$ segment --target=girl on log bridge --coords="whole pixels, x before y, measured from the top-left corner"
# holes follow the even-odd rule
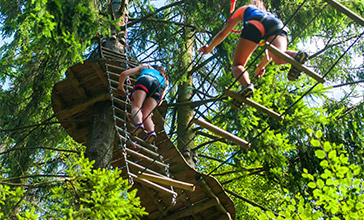
[[[236,47],[233,62],[232,72],[234,77],[238,79],[243,88],[239,93],[243,96],[250,97],[254,91],[254,86],[251,84],[248,72],[245,68],[248,60],[257,47],[260,41],[263,40],[270,42],[279,49],[303,64],[307,59],[308,55],[304,52],[300,51],[287,50],[287,30],[282,21],[272,14],[267,12],[262,0],[253,0],[250,4],[243,6],[236,10],[234,14],[229,18],[224,28],[215,36],[210,44],[202,46],[199,50],[203,55],[209,53],[229,35],[240,21],[244,22],[244,27],[242,31]],[[270,58],[272,58],[276,65],[288,63],[280,58],[267,51],[265,56],[257,66],[255,76],[260,77],[264,75],[265,71],[265,66],[270,62]],[[292,81],[297,80],[300,74],[299,70],[295,68],[291,68],[288,74],[288,79]]]
[[[135,124],[132,134],[137,135],[143,131],[147,131],[144,140],[150,143],[154,141],[156,137],[156,134],[154,128],[154,123],[152,120],[152,112],[157,106],[161,104],[164,98],[167,87],[168,89],[169,81],[168,76],[167,76],[163,67],[155,65],[151,66],[140,66],[130,69],[123,71],[120,76],[118,89],[125,95],[127,95],[124,87],[124,83],[127,77],[128,76],[140,74],[134,86],[130,95],[130,98],[132,102],[132,118]]]

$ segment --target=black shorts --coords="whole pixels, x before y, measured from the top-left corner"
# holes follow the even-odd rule
[[[267,40],[267,38],[273,35],[287,36],[287,30],[283,28],[284,26],[283,22],[277,18],[272,16],[267,16],[263,18],[263,16],[255,16],[245,22],[244,27],[240,36],[241,37],[248,40],[252,41],[256,43],[259,43],[262,39]],[[261,30],[255,25],[253,23],[249,23],[249,21],[259,21],[262,25],[264,29],[264,36]]]
[[[162,89],[157,79],[151,76],[145,75],[144,75],[138,79],[135,84],[130,95],[132,100],[132,95],[134,91],[138,90],[142,90],[146,92],[147,93],[147,97],[151,97],[155,99],[157,102],[158,104],[161,99]]]

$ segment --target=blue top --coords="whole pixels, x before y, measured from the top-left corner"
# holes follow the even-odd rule
[[[152,76],[153,77],[157,79],[161,87],[166,87],[167,85],[165,78],[162,76],[160,72],[154,69],[146,68],[141,70],[141,74],[138,78],[138,79],[143,76],[146,75]]]
[[[255,7],[250,7],[246,9],[244,15],[244,21],[246,21],[250,19],[251,17],[256,16],[261,16],[263,17],[267,15],[272,15],[272,14],[268,12]]]

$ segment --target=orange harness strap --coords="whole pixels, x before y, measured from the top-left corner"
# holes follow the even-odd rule
[[[248,23],[253,25],[257,28],[258,28],[261,33],[262,33],[262,38],[265,34],[265,30],[263,25],[260,21],[254,20],[249,20]]]

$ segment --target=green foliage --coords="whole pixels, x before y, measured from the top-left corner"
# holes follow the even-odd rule
[[[317,158],[320,159],[320,165],[324,171],[320,174],[310,174],[306,168],[302,176],[306,179],[307,183],[303,194],[298,193],[292,195],[288,190],[284,191],[288,194],[293,196],[287,197],[278,202],[282,204],[277,210],[278,217],[270,211],[264,211],[255,207],[251,207],[249,211],[258,219],[317,219],[321,218],[326,219],[363,219],[364,213],[363,180],[359,176],[362,172],[361,167],[349,162],[347,152],[344,147],[335,144],[331,144],[327,141],[323,142],[319,140],[323,132],[319,131],[315,133],[318,139],[312,138],[311,142],[318,150],[315,151]]]
[[[143,215],[148,214],[140,206],[140,200],[136,196],[136,189],[130,191],[131,185],[128,184],[128,180],[120,178],[121,172],[116,169],[106,171],[105,169],[91,170],[92,166],[90,162],[82,156],[74,161],[68,161],[70,167],[68,171],[70,176],[76,179],[68,181],[63,184],[52,189],[52,199],[54,203],[51,207],[51,211],[49,215],[56,219],[138,219]]]
[[[128,182],[120,177],[122,171],[116,170],[107,170],[103,169],[93,170],[92,165],[82,154],[81,157],[69,157],[65,162],[64,166],[68,167],[66,174],[68,177],[61,181],[54,180],[49,183],[54,186],[49,189],[49,193],[47,193],[47,197],[42,199],[38,204],[23,199],[24,187],[12,187],[13,184],[8,182],[0,185],[0,215],[2,219],[9,219],[16,214],[19,219],[118,219],[140,219],[141,216],[146,215],[145,208],[140,207],[140,201],[136,194],[136,190],[130,190],[131,186]],[[32,193],[29,188],[26,192],[28,196]],[[30,189],[36,185],[29,184]],[[16,207],[22,207],[18,211]]]

